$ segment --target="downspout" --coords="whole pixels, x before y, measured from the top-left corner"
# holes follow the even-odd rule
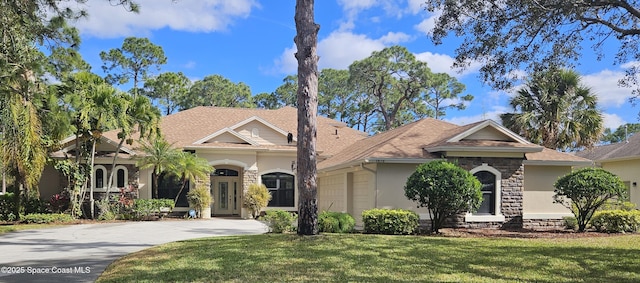
[[[378,198],[377,177],[378,179],[377,171],[369,168],[365,167],[366,162],[368,162],[368,160],[364,160],[366,161],[360,164],[361,169],[372,173],[375,177],[374,183],[375,197],[374,204],[374,208],[378,208]]]

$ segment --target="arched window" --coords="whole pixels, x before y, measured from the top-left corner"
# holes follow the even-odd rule
[[[106,176],[107,174],[105,166],[97,165],[94,170],[94,184],[93,184],[95,189],[103,189],[107,185],[105,181],[106,181]]]
[[[294,191],[295,185],[295,177],[290,174],[279,172],[271,173],[265,174],[261,176],[262,184],[264,184],[271,193],[272,198],[268,204],[269,207],[294,207],[295,201],[295,195]]]
[[[472,222],[481,222],[488,221],[495,222],[504,221],[505,219],[501,212],[501,184],[502,176],[500,171],[484,163],[481,165],[469,171],[481,182],[482,200],[481,204],[478,210],[474,214],[468,213],[465,218],[465,221]]]
[[[473,174],[482,184],[481,190],[482,192],[482,202],[476,214],[480,214],[491,215],[495,214],[496,209],[495,205],[496,183],[496,179],[495,174],[488,171],[479,171]]]
[[[115,167],[116,172],[115,177],[116,178],[114,181],[115,188],[125,188],[128,182],[128,171],[126,167],[121,165],[119,165]]]

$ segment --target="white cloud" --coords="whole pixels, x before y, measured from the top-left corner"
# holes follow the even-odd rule
[[[381,50],[387,46],[409,40],[409,36],[403,33],[389,33],[377,39],[373,39],[361,34],[355,34],[350,32],[337,30],[333,32],[327,37],[318,41],[319,68],[347,69],[350,64],[357,60],[363,59],[371,55],[372,52]],[[286,48],[280,56],[274,61],[276,72],[288,74],[296,73],[297,69],[297,62],[293,55],[297,50],[294,44],[291,48]]]
[[[493,106],[490,111],[485,112],[480,114],[469,116],[460,116],[449,118],[445,118],[444,120],[451,123],[458,125],[464,125],[484,120],[490,119],[494,121],[499,123],[501,122],[500,115],[507,112],[508,108],[501,106]]]
[[[414,15],[424,11],[425,9],[425,1],[423,0],[408,0],[408,10],[411,14],[415,14]]]
[[[582,76],[581,82],[585,85],[591,87],[592,91],[598,96],[598,102],[601,107],[620,107],[627,102],[633,96],[632,89],[618,86],[618,81],[624,77],[625,73],[621,71],[616,71],[604,70],[599,72]]]
[[[412,37],[407,34],[402,32],[388,32],[387,34],[383,36],[379,39],[382,43],[387,44],[391,44],[391,45],[409,41]]]
[[[621,126],[622,125],[627,123],[625,120],[616,114],[602,113],[603,118],[603,122],[604,128],[609,128],[613,130],[614,130]]]
[[[237,18],[244,18],[248,17],[252,9],[260,6],[255,0],[236,0],[232,1],[218,0],[188,0],[174,1],[140,0],[135,1],[140,5],[140,13],[138,14],[126,11],[123,7],[113,7],[109,1],[99,0],[90,0],[85,4],[79,4],[78,8],[85,9],[89,14],[88,18],[79,20],[76,24],[82,34],[103,38],[109,38],[134,35],[147,34],[151,31],[167,27],[174,30],[197,32],[210,32],[224,30]]]
[[[437,12],[435,13],[434,13],[429,17],[421,21],[421,22],[414,26],[414,30],[415,29],[420,32],[427,35],[431,35],[432,31],[436,24],[436,20],[440,17],[441,13],[442,12]]]
[[[461,72],[459,72],[455,69],[451,69],[455,58],[445,54],[438,54],[426,51],[422,53],[415,54],[416,58],[419,60],[427,63],[432,72],[437,73],[446,73],[454,77],[458,78],[463,77],[469,74],[476,73],[480,67],[480,63],[473,63],[468,67]]]

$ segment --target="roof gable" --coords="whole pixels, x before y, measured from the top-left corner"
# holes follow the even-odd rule
[[[466,130],[450,138],[447,142],[459,142],[465,140],[487,140],[498,141],[513,142],[531,145],[530,142],[497,123],[492,120],[485,120]]]
[[[229,128],[224,128],[197,141],[193,143],[196,144],[222,143],[243,144],[258,145],[258,143],[244,135],[241,134]]]

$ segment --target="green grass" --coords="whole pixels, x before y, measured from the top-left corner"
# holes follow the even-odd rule
[[[56,223],[52,224],[1,224],[0,227],[0,235],[3,234],[16,231],[35,229],[42,229],[54,227],[58,227],[62,225],[68,225],[70,224],[65,224]]]
[[[261,235],[210,238],[172,243],[137,252],[124,257],[111,264],[97,281],[102,282],[300,282],[304,281],[329,282],[511,282],[519,281],[534,282],[640,282],[640,235],[569,239],[452,238],[413,236],[393,236],[350,234],[344,235],[332,234],[310,237],[300,237],[293,235],[266,234]]]

